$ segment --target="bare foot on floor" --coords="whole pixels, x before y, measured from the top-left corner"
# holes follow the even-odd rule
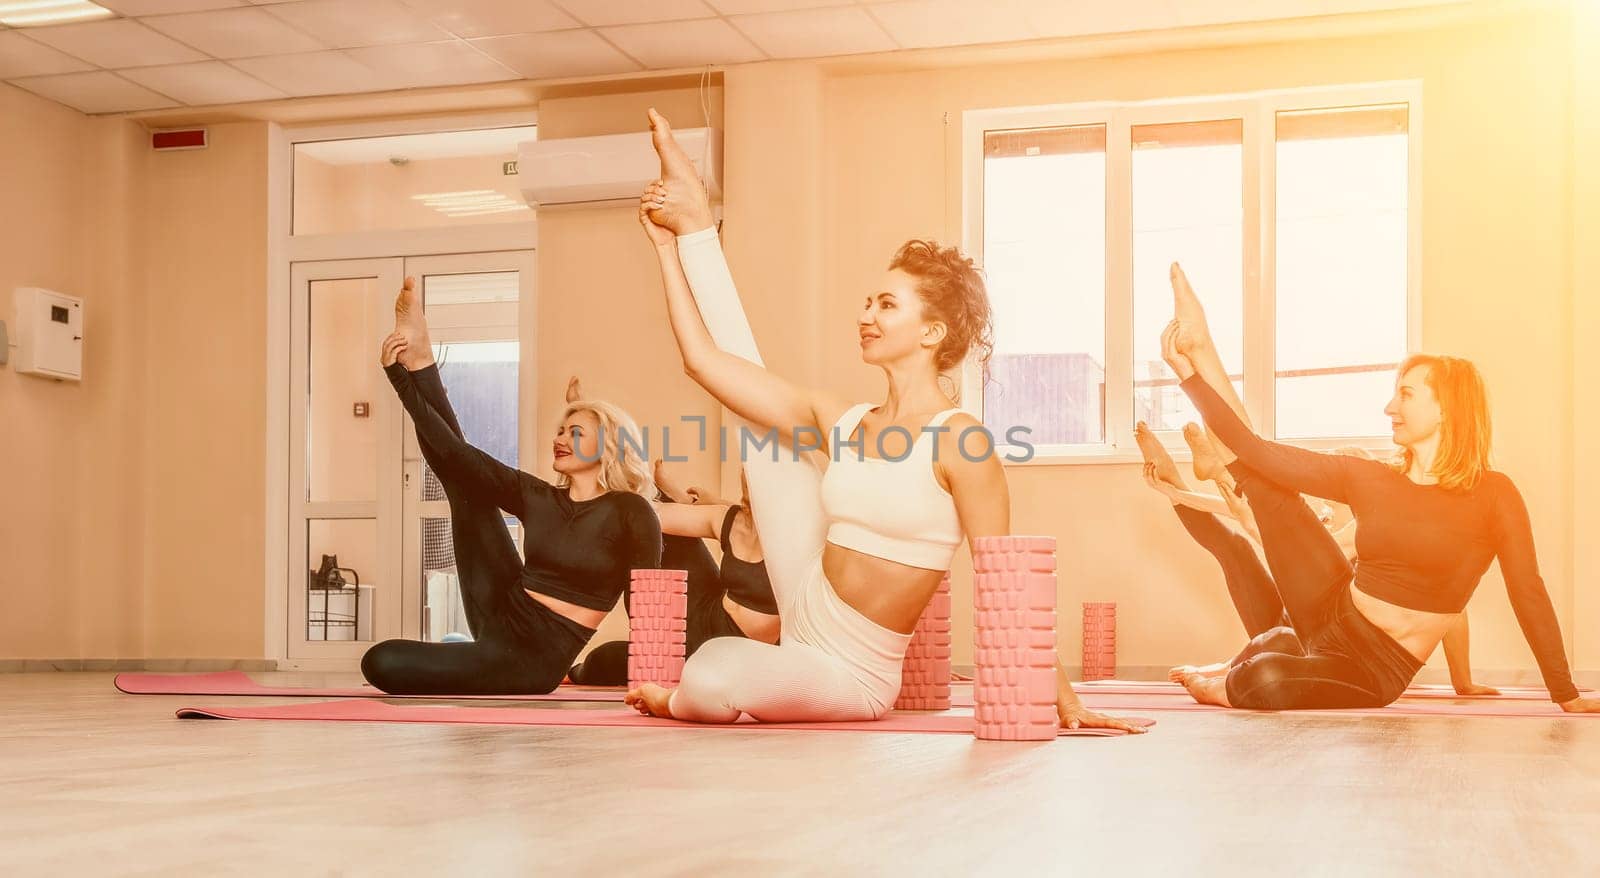
[[[1223,676],[1229,668],[1226,662],[1219,662],[1203,666],[1183,665],[1173,667],[1169,672],[1169,678],[1170,682],[1182,683],[1186,676],[1193,675],[1208,678]]]
[[[624,703],[633,707],[642,715],[668,718],[672,717],[669,706],[672,691],[655,684],[648,683],[625,693]]]
[[[394,334],[404,337],[405,344],[398,354],[398,362],[409,371],[417,371],[435,363],[424,313],[422,298],[413,277],[407,277],[394,305],[396,320]]]
[[[1223,463],[1222,459],[1204,429],[1197,424],[1192,422],[1185,425],[1182,432],[1185,440],[1191,450],[1193,471],[1197,479],[1202,481],[1227,480],[1230,476]]]
[[[1181,681],[1185,688],[1197,703],[1225,707],[1231,707],[1226,697],[1226,677],[1206,677],[1195,672],[1183,676]]]
[[[1187,486],[1173,460],[1160,441],[1150,430],[1145,422],[1141,421],[1135,425],[1135,436],[1136,442],[1146,463],[1153,466],[1156,478],[1180,490],[1186,490]]]
[[[676,140],[666,119],[652,108],[648,112],[653,143],[660,160],[660,179],[657,183],[660,206],[648,211],[649,219],[656,224],[671,230],[677,235],[682,236],[711,227],[714,221],[706,188],[694,169],[692,162]]]

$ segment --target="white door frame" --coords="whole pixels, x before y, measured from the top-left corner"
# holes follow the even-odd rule
[[[265,571],[263,583],[264,657],[287,667],[346,669],[348,659],[287,661],[288,617],[285,609],[294,572],[289,562],[290,478],[289,370],[291,340],[292,266],[298,262],[337,259],[385,258],[535,249],[537,221],[450,228],[308,236],[292,236],[293,160],[295,143],[331,139],[464,130],[537,124],[537,113],[531,108],[506,112],[322,126],[285,126],[273,123],[268,126],[268,187],[267,210],[268,241],[266,315],[267,334]],[[528,351],[536,336],[530,316],[536,312],[534,295],[524,299],[524,377],[534,360]],[[523,393],[533,394],[535,384],[528,379]]]
[[[285,616],[285,659],[349,661],[357,660],[369,643],[357,639],[313,641],[306,639],[307,591],[299,577],[309,560],[307,529],[311,520],[373,520],[376,530],[374,550],[377,567],[366,570],[366,585],[374,586],[371,627],[373,641],[401,635],[404,629],[400,613],[400,533],[396,516],[384,514],[400,506],[400,487],[395,478],[385,478],[383,474],[400,472],[400,445],[395,440],[400,428],[400,406],[392,393],[374,392],[369,415],[379,433],[373,499],[356,501],[341,499],[314,501],[309,497],[308,426],[311,369],[309,341],[313,284],[323,280],[372,279],[381,291],[399,288],[403,259],[369,259],[297,263],[291,269],[291,355],[289,365],[288,435],[294,438],[289,447],[289,487],[286,562],[291,573],[285,602],[277,610]],[[362,346],[363,357],[376,369],[379,338],[351,339]],[[368,320],[380,327],[387,307],[382,294],[369,304]],[[299,627],[289,625],[287,620],[300,620]]]

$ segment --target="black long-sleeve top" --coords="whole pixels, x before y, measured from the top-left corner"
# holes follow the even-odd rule
[[[1196,374],[1181,385],[1208,425],[1242,462],[1265,477],[1292,490],[1349,505],[1357,521],[1355,587],[1376,598],[1405,608],[1434,613],[1461,613],[1492,561],[1498,557],[1514,613],[1532,650],[1552,700],[1559,703],[1578,697],[1563,646],[1557,618],[1538,566],[1531,526],[1524,501],[1509,476],[1488,470],[1474,489],[1462,490],[1419,484],[1385,463],[1349,456],[1324,454],[1262,439],[1246,426],[1216,392]]]

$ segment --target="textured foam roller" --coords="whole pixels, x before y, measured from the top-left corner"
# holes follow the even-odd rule
[[[973,540],[974,582],[975,735],[984,740],[1050,740],[1056,736],[1059,724],[1056,708],[1056,577],[1055,540],[1047,537],[998,537]]]
[[[915,628],[902,665],[902,686],[893,708],[897,710],[946,710],[950,708],[951,655],[950,618],[951,606],[949,573],[946,573]]]
[[[652,683],[673,688],[680,681],[686,653],[687,572],[679,570],[642,569],[632,571],[630,586],[630,634],[628,652],[629,687]]]
[[[1116,675],[1116,604],[1112,602],[1084,602],[1083,607],[1082,638],[1082,678],[1086,681],[1114,679]]]

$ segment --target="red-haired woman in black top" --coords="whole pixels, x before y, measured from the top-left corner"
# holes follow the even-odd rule
[[[1600,700],[1580,697],[1572,681],[1555,613],[1539,571],[1526,505],[1511,479],[1489,467],[1490,417],[1482,379],[1470,361],[1451,357],[1413,356],[1402,365],[1387,411],[1401,456],[1395,463],[1319,453],[1262,439],[1254,433],[1211,340],[1203,309],[1177,264],[1172,266],[1176,316],[1163,333],[1163,356],[1202,415],[1226,463],[1254,511],[1266,559],[1297,637],[1264,643],[1221,677],[1186,674],[1183,684],[1199,702],[1258,710],[1377,707],[1396,700],[1454,623],[1492,561],[1499,559],[1513,607],[1553,700],[1569,712],[1600,712]],[[1350,505],[1358,524],[1354,567],[1299,494],[1303,493]]]

